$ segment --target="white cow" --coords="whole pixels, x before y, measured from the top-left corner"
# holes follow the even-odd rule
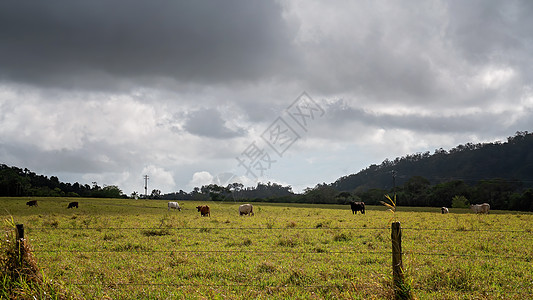
[[[482,209],[482,213],[487,214],[488,214],[490,209],[490,205],[487,203],[483,203],[482,205],[481,203]]]
[[[251,215],[253,216],[254,214],[253,210],[253,206],[250,204],[244,204],[239,206],[239,213],[241,216],[244,215]]]
[[[474,213],[484,214],[488,214],[490,209],[490,205],[488,203],[485,203],[481,204],[474,204],[470,206],[470,207]]]
[[[177,210],[181,211],[181,209],[178,203],[179,202],[168,202],[168,210],[172,209],[170,208],[175,209],[179,209]]]

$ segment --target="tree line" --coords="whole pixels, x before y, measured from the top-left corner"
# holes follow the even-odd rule
[[[49,177],[32,172],[26,168],[22,169],[17,167],[0,164],[0,196],[9,196],[14,197],[25,196],[48,197],[82,197],[105,198],[122,198],[126,197],[117,186],[112,185],[101,187],[95,181],[91,185],[85,184],[81,184],[77,182],[73,184],[69,183],[60,182],[57,176],[53,176]]]
[[[347,175],[330,184],[324,183],[306,189],[300,194],[293,193],[291,187],[273,183],[259,183],[254,187],[245,187],[238,182],[223,186],[212,184],[196,187],[190,192],[181,191],[165,194],[155,188],[150,195],[140,195],[134,192],[130,198],[141,198],[179,200],[240,201],[248,201],[345,204],[351,201],[363,201],[370,205],[377,205],[384,200],[384,195],[396,195],[398,205],[403,206],[463,207],[472,204],[488,202],[493,209],[533,211],[533,134],[524,131],[508,138],[506,143],[498,142],[460,145],[448,151],[441,149],[435,150],[434,155],[428,152],[413,154],[391,160],[387,159],[379,165],[372,165],[356,174]],[[94,181],[92,185],[75,183],[73,184],[60,182],[57,177],[38,175],[28,170],[1,164],[0,169],[0,196],[30,196],[128,198],[118,187],[113,185],[101,187]]]
[[[493,179],[480,180],[474,184],[470,184],[462,180],[451,180],[432,185],[429,180],[421,176],[413,176],[402,185],[393,187],[389,189],[374,188],[366,189],[357,189],[353,191],[339,191],[331,184],[319,184],[314,188],[306,190],[301,197],[304,198],[294,202],[329,203],[346,204],[352,201],[363,201],[368,205],[379,205],[385,199],[385,195],[396,196],[397,206],[443,207],[465,208],[472,204],[490,203],[492,209],[524,211],[533,211],[533,188],[528,188],[520,181],[497,178]]]
[[[306,188],[302,194],[294,194],[290,186],[284,186],[274,183],[258,183],[256,187],[245,188],[242,184],[234,183],[225,187],[214,184],[207,185],[195,189],[189,193],[182,191],[162,195],[160,199],[177,200],[232,201],[294,203],[339,204],[347,204],[353,201],[362,201],[369,205],[381,205],[381,201],[385,201],[385,195],[396,196],[397,206],[430,207],[443,207],[465,208],[472,204],[489,203],[493,209],[504,210],[533,211],[533,188],[525,188],[522,182],[514,180],[508,180],[500,178],[481,180],[473,184],[460,180],[454,180],[433,184],[427,179],[421,176],[413,176],[402,185],[396,186],[389,189],[372,188],[368,189],[357,189],[353,191],[338,191],[333,184],[318,184],[313,188]]]

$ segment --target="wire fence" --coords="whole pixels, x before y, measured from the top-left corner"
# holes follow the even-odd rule
[[[157,230],[161,229],[176,230],[326,230],[390,230],[390,227],[274,227],[270,228],[264,227],[27,227],[27,230],[33,230],[37,231],[48,230]],[[442,231],[465,232],[489,232],[512,233],[525,233],[533,235],[533,231],[527,229],[523,230],[486,229],[474,229],[442,228],[419,228],[409,227],[403,228],[402,226],[402,230],[423,231]]]
[[[375,250],[369,249],[362,250],[355,248],[348,250],[328,250],[320,252],[309,250],[295,250],[285,249],[281,250],[251,249],[210,249],[206,250],[177,248],[173,249],[140,248],[110,249],[74,249],[68,245],[51,249],[45,245],[37,243],[33,246],[35,254],[44,253],[58,255],[65,253],[92,253],[96,254],[131,253],[148,255],[156,253],[161,254],[184,254],[204,255],[208,257],[217,256],[224,254],[232,255],[239,254],[254,256],[267,255],[293,255],[310,256],[339,255],[343,256],[368,255],[390,258],[394,251]],[[116,289],[132,287],[139,287],[196,288],[201,286],[205,288],[237,289],[241,288],[272,289],[325,289],[350,285],[350,281],[320,284],[292,283],[279,284],[246,282],[248,283],[230,282],[219,283],[205,282],[198,283],[192,282],[176,284],[168,282],[119,282],[95,280],[91,282],[68,281],[68,285],[83,287],[101,286]],[[180,231],[207,231],[211,230],[228,231],[248,231],[275,232],[286,231],[290,232],[299,231],[354,231],[358,232],[381,231],[389,233],[390,228],[384,227],[274,227],[270,228],[262,227],[130,227],[107,227],[103,226],[91,227],[26,227],[28,234],[39,231],[45,232],[56,231],[73,231],[94,230],[99,231],[170,230],[176,233]],[[469,253],[460,253],[455,249],[447,252],[417,251],[402,251],[403,255],[409,257],[429,257],[491,260],[503,260],[529,262],[533,261],[533,254],[530,250],[518,255]],[[407,227],[400,230],[408,232],[448,232],[462,234],[470,233],[491,234],[511,234],[519,236],[523,240],[533,240],[533,233],[530,229],[519,230],[493,229],[441,228],[425,228]],[[505,294],[522,295],[525,291],[516,291],[508,290]],[[531,286],[526,285],[524,290],[531,290]],[[385,238],[384,243],[391,242]]]
[[[36,245],[34,252],[55,253],[71,252],[86,253],[107,253],[120,252],[153,253],[239,253],[276,254],[313,254],[317,255],[330,254],[363,254],[390,255],[393,251],[357,251],[359,250],[341,251],[329,250],[324,252],[308,251],[268,250],[202,250],[174,249],[168,250],[146,249],[44,249],[38,245]],[[390,228],[384,227],[302,227],[295,228],[287,227],[275,227],[271,228],[259,227],[85,227],[81,228],[71,227],[56,228],[50,227],[28,227],[27,231],[70,230],[90,230],[105,231],[138,230],[172,230],[176,231],[189,230],[195,231],[210,230],[251,230],[256,231],[260,230],[265,231],[304,231],[308,230],[313,231],[334,230],[390,230]],[[529,230],[475,229],[439,228],[415,228],[402,228],[402,231],[411,231],[469,233],[510,233],[525,234],[520,238],[528,240],[533,240],[533,233]],[[406,255],[429,256],[454,257],[513,259],[529,261],[533,260],[533,253],[520,256],[508,255],[487,255],[467,253],[454,253],[450,252],[442,253],[411,251],[404,251],[401,253]]]

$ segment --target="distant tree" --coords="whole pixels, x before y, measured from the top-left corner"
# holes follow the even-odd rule
[[[366,204],[369,205],[378,205],[382,200],[387,193],[387,191],[382,189],[377,189],[373,188],[375,189],[369,189],[365,191],[361,191],[355,194]]]
[[[232,197],[234,201],[239,198],[240,192],[244,189],[244,185],[241,183],[230,183],[226,188],[231,194]]]
[[[468,197],[470,187],[460,180],[448,181],[450,182],[441,183],[436,185],[432,188],[430,196],[430,200],[431,206],[438,206],[451,207],[452,203],[453,196],[463,196]]]
[[[160,199],[161,197],[161,191],[157,189],[153,189],[150,196],[150,199]]]
[[[493,179],[489,180],[482,180],[477,183],[474,189],[472,196],[472,203],[489,203],[491,206],[491,208],[498,209],[508,209],[511,195],[518,187],[519,189],[520,184],[503,179]]]
[[[324,184],[318,184],[313,188],[309,188],[304,190],[304,195],[300,199],[300,201],[310,203],[336,203],[335,197],[338,193],[333,187],[327,184],[323,183]]]
[[[403,205],[414,206],[429,206],[429,193],[431,184],[427,179],[421,176],[413,176],[404,184],[403,193],[402,197],[398,198],[403,200],[401,202],[408,202]]]
[[[341,192],[335,196],[335,200],[336,199],[338,204],[346,204],[352,201],[355,201],[357,197],[358,200],[360,198],[348,192]]]
[[[533,189],[529,188],[529,189],[524,190],[522,194],[518,193],[514,193],[510,196],[510,200],[509,209],[513,210],[528,211],[533,211]]]
[[[452,198],[452,207],[455,208],[468,208],[470,204],[468,200],[465,196],[461,195],[462,196],[457,195]]]

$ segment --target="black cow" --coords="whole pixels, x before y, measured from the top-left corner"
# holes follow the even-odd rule
[[[74,207],[78,208],[78,202],[71,202],[69,203],[67,208],[69,209],[70,208],[74,208]]]
[[[38,206],[37,201],[38,200],[32,200],[27,202],[26,201],[26,205],[28,205],[30,207],[34,206]]]
[[[350,202],[351,209],[353,214],[357,214],[357,211],[359,211],[363,214],[365,214],[365,206],[364,202]]]

